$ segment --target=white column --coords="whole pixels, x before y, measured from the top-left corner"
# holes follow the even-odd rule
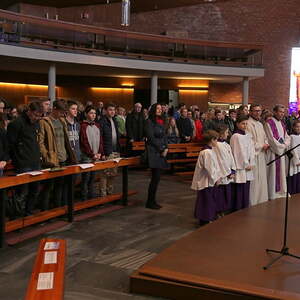
[[[244,105],[248,105],[249,99],[249,79],[248,77],[244,77],[243,80],[243,100],[242,104]]]
[[[51,107],[52,107],[54,100],[55,102],[56,96],[56,68],[55,64],[51,64],[49,68],[48,75],[48,98],[49,98],[51,103]]]
[[[158,87],[158,75],[155,73],[153,73],[151,79],[151,105],[152,105],[156,103],[157,103]]]

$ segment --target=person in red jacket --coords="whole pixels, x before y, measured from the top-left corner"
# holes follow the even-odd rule
[[[92,106],[87,106],[85,110],[85,114],[86,120],[81,123],[80,132],[80,141],[82,156],[82,163],[89,163],[105,159],[103,147],[103,142],[99,123],[95,122],[96,118],[96,109]],[[95,172],[88,172],[82,174],[81,189],[81,197],[83,201],[89,198],[95,198],[94,188]]]
[[[194,117],[195,131],[194,142],[201,142],[203,138],[203,125],[201,120],[200,119],[200,112],[199,110],[195,110],[194,113]]]

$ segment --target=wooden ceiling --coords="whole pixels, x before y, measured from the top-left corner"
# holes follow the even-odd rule
[[[199,4],[204,4],[220,2],[229,1],[227,0],[131,0],[132,11],[137,12],[163,9]],[[44,1],[36,0],[0,0],[0,8],[5,9],[14,4],[20,2],[28,3],[38,5],[57,7],[62,7],[81,6],[99,4],[106,4],[108,0],[42,0]],[[109,0],[109,3],[121,2],[121,0]]]

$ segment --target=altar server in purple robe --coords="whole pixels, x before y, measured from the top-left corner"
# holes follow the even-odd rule
[[[265,129],[268,141],[270,148],[267,153],[267,157],[266,161],[269,162],[273,160],[277,157],[285,152],[289,148],[290,144],[290,137],[287,133],[283,120],[285,113],[285,107],[282,105],[276,105],[273,110],[274,116],[267,121],[265,125]],[[282,157],[270,165],[267,169],[268,189],[268,194],[270,200],[285,197],[287,187],[286,182],[286,157]]]
[[[229,134],[229,127],[225,124],[218,126],[217,131],[219,135],[217,146],[214,150],[216,154],[222,176],[220,183],[217,190],[217,212],[222,216],[226,212],[230,210],[232,206],[232,184],[236,171],[236,167],[234,159],[230,145],[226,142]]]
[[[291,160],[290,173],[290,177],[288,181],[288,190],[290,194],[295,194],[300,193],[300,146],[291,151],[293,155],[293,156]],[[295,147],[300,144],[300,120],[297,120],[293,122],[292,129],[292,134],[290,135],[291,141],[290,147],[289,148],[291,149]],[[286,166],[288,169],[288,160],[286,160]]]
[[[244,115],[240,115],[237,120],[236,124],[237,128],[231,138],[230,143],[235,161],[236,167],[236,172],[234,180],[233,210],[237,210],[249,207],[249,201],[250,181],[254,180],[253,170],[255,163],[255,151],[254,147],[253,142],[250,135],[246,133],[248,118],[248,116]]]
[[[203,140],[205,144],[204,149],[199,154],[197,162],[195,169],[191,188],[198,191],[197,194],[197,198],[195,208],[195,216],[198,220],[200,225],[202,225],[214,220],[216,217],[217,210],[216,203],[216,194],[217,186],[222,176],[217,159],[215,152],[213,150],[217,145],[218,133],[212,130],[208,130],[203,136]]]

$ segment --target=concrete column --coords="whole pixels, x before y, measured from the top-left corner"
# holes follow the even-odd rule
[[[249,79],[248,77],[244,77],[243,80],[243,100],[242,104],[244,105],[248,105],[249,99]]]
[[[49,68],[48,75],[48,98],[49,98],[51,103],[51,107],[52,107],[54,100],[55,102],[56,96],[56,68],[55,64],[51,64]]]
[[[155,73],[153,73],[151,79],[151,105],[155,104],[156,102],[157,104],[158,88],[158,75]]]

